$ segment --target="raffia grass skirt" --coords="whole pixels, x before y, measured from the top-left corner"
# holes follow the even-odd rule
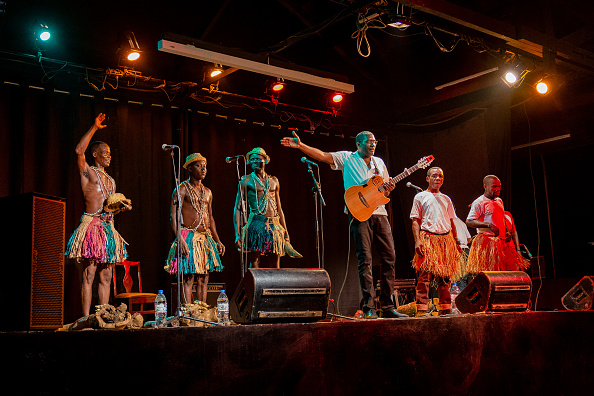
[[[128,256],[126,248],[127,243],[116,230],[114,226],[113,220],[102,220],[97,217],[86,215],[82,215],[80,224],[71,236],[67,244],[65,255],[69,258],[80,260],[87,259],[93,260],[98,263],[112,264],[124,261]]]
[[[187,274],[204,274],[215,271],[222,271],[223,267],[217,248],[216,243],[209,232],[199,232],[182,228],[181,234],[187,244],[190,251],[189,255],[181,258],[182,273]],[[177,247],[177,240],[172,243],[166,263],[165,270],[172,274],[177,274],[178,269],[178,265],[176,257]]]
[[[243,228],[243,233],[244,247],[245,251],[252,252],[256,251],[265,254],[276,254],[280,256],[285,256],[285,241],[284,237],[285,231],[281,224],[278,216],[271,217],[267,217],[253,213],[250,213],[247,223]]]
[[[522,271],[529,267],[530,263],[518,253],[513,245],[507,243],[498,237],[493,237],[479,233],[473,238],[471,247],[468,255],[467,268],[467,273],[478,273],[484,271]]]
[[[412,263],[413,268],[417,271],[424,271],[429,272],[437,276],[448,278],[454,281],[460,279],[463,275],[463,270],[465,262],[465,255],[458,251],[456,242],[452,234],[440,235],[432,234],[421,230],[420,237],[423,243],[424,255],[415,254]]]

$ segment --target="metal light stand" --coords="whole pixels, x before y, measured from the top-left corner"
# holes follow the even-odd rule
[[[242,230],[243,226],[247,223],[247,214],[246,193],[245,188],[241,187],[241,181],[242,177],[239,170],[239,158],[244,158],[244,178],[247,172],[247,165],[245,156],[240,156],[233,159],[236,163],[236,167],[238,182],[240,198],[239,206],[241,213],[242,224],[238,224],[238,230],[240,234],[241,272],[242,279],[244,276],[246,271],[247,265],[247,252],[243,250],[244,244],[244,236]]]
[[[176,187],[177,202],[176,225],[176,252],[175,257],[177,268],[177,306],[175,316],[167,320],[165,324],[169,324],[175,320],[186,319],[206,323],[213,325],[219,325],[219,323],[186,316],[183,313],[181,293],[182,293],[182,265],[179,240],[181,236],[181,211],[182,203],[181,196],[179,191],[180,187],[180,180],[181,176],[179,171],[181,171],[181,154],[179,146],[174,146],[178,151],[178,163],[176,168],[174,157],[174,149],[171,150],[171,155],[174,175],[174,179]]]
[[[312,189],[314,195],[315,211],[316,244],[316,246],[318,257],[318,262],[319,268],[324,268],[322,250],[320,240],[323,245],[323,231],[320,219],[323,219],[322,212],[322,207],[326,205],[321,190],[321,185],[316,178],[313,172],[312,166],[308,162],[308,171],[312,177],[314,183],[314,187]],[[321,203],[321,207],[318,203],[318,196]],[[319,171],[318,167],[318,179],[320,178]],[[317,211],[319,206],[319,212]]]

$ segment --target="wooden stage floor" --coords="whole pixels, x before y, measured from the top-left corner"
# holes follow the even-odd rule
[[[276,324],[202,328],[192,327],[157,329],[63,332],[0,332],[3,367],[1,377],[5,385],[11,384],[25,394],[86,395],[154,395],[159,394],[192,395],[206,394],[211,395],[380,395],[395,394],[454,395],[574,395],[591,394],[594,362],[594,311],[560,311],[463,315],[442,317],[324,322],[305,324]]]

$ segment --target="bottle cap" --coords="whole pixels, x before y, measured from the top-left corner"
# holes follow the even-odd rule
[[[158,290],[158,294],[163,294],[163,290]]]
[[[221,289],[221,293],[225,293],[225,289]]]

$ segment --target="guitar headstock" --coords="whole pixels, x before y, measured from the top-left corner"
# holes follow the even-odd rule
[[[433,155],[429,155],[420,159],[417,163],[417,165],[419,168],[423,168],[423,169],[430,165],[433,161],[434,160],[434,156]]]

